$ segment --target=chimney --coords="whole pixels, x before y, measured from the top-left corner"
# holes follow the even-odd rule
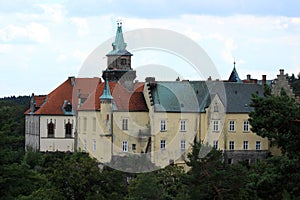
[[[279,72],[280,70],[280,75],[284,75],[284,69],[280,69]]]
[[[251,79],[251,75],[249,73],[247,76],[247,80],[250,80]]]
[[[69,78],[71,82],[71,85],[74,86],[75,86],[75,77],[74,76],[70,76]]]
[[[265,85],[266,83],[266,75],[262,75],[262,85]]]

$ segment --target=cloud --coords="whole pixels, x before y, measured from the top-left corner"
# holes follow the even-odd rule
[[[82,18],[74,17],[70,19],[71,23],[75,25],[77,28],[77,34],[81,37],[83,37],[89,34],[89,26],[87,20],[88,19]]]
[[[24,26],[9,25],[0,30],[0,42],[11,43],[15,43],[13,42],[20,43],[25,43],[34,41],[40,43],[48,43],[50,40],[50,33],[47,26],[37,23],[29,23],[28,25]]]

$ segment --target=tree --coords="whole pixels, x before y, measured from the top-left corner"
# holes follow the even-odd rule
[[[297,123],[300,118],[300,109],[293,99],[287,96],[284,90],[282,88],[281,96],[274,96],[265,90],[265,97],[260,97],[255,94],[253,95],[251,105],[255,110],[249,113],[250,118],[249,120],[252,127],[251,130],[258,135],[263,137],[267,137],[271,143],[271,145],[275,145],[281,149],[283,154],[286,154],[291,157],[300,155],[300,128],[299,123]]]
[[[188,158],[187,165],[191,167],[191,169],[188,173],[189,177],[189,194],[191,199],[249,199],[251,196],[245,191],[245,187],[247,184],[249,179],[247,178],[248,170],[248,166],[241,163],[239,163],[232,165],[226,165],[223,161],[223,156],[222,152],[215,149],[205,144],[199,143],[194,143],[192,152],[188,154]],[[200,155],[202,151],[208,152],[210,150],[208,154],[204,155]]]
[[[147,200],[149,199],[158,200],[162,199],[162,195],[163,191],[162,187],[159,183],[155,173],[151,172],[147,173],[138,174],[137,177],[132,180],[129,186],[129,188],[128,199],[133,200]]]

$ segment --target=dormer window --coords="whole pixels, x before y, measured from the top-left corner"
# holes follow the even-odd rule
[[[214,106],[214,112],[218,112],[218,105],[216,103]]]
[[[65,111],[68,112],[72,112],[72,106],[71,102],[68,101],[65,107]]]

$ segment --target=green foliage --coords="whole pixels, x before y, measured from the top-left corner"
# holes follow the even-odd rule
[[[275,145],[282,149],[284,154],[286,153],[290,156],[299,156],[300,144],[300,137],[299,139],[300,128],[299,123],[295,123],[295,120],[300,120],[300,109],[293,99],[287,96],[285,92],[281,91],[281,96],[276,96],[268,95],[264,97],[260,97],[256,95],[253,95],[251,106],[254,107],[254,111],[249,114],[250,118],[249,120],[252,127],[252,131],[263,137],[267,137],[270,141],[272,145]]]
[[[132,180],[129,187],[128,198],[128,199],[133,200],[146,200],[150,199],[157,200],[163,199],[162,192],[163,194],[163,190],[161,186],[158,182],[158,180],[154,173],[144,173],[142,174],[138,174],[136,178]]]
[[[299,199],[300,195],[300,167],[298,159],[291,159],[284,156],[278,157],[272,157],[263,162],[260,162],[253,166],[250,171],[248,176],[250,180],[246,187],[247,187],[250,194],[257,199],[283,199],[288,196],[291,199]]]
[[[248,181],[247,175],[248,171],[247,166],[242,164],[238,164],[226,166],[223,162],[223,157],[222,152],[201,143],[194,144],[192,152],[188,155],[188,159],[187,164],[192,168],[188,173],[189,177],[189,194],[192,199],[246,199],[250,198],[244,187]],[[202,155],[202,151],[207,152]]]

